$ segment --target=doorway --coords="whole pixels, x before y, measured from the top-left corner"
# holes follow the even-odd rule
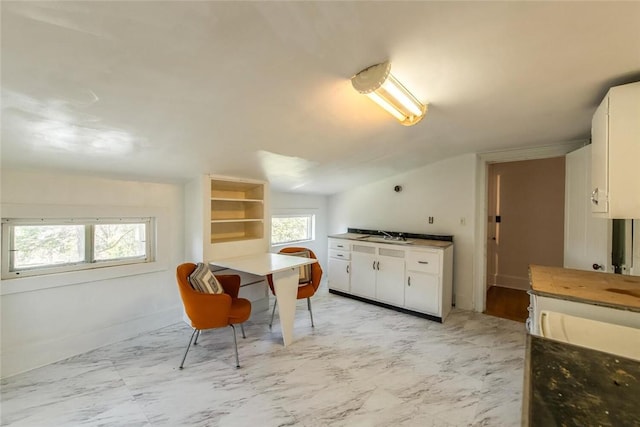
[[[487,218],[486,313],[524,322],[528,315],[529,298],[526,292],[529,288],[528,268],[530,264],[563,267],[564,233],[565,161],[564,157],[549,158],[489,164],[487,172],[488,181],[487,194]]]

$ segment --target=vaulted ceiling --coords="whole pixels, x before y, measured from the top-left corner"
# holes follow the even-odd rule
[[[50,169],[133,179],[182,182],[204,173],[268,179],[276,190],[329,194],[459,154],[547,145],[588,138],[593,111],[610,86],[640,80],[640,2],[81,2],[1,2],[2,167]],[[426,118],[413,127],[405,127],[351,87],[350,77],[363,68],[390,59],[393,73],[422,101],[430,104]]]

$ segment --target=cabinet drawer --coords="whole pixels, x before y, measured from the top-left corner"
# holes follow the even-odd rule
[[[351,252],[347,251],[337,250],[330,250],[328,255],[332,258],[348,260],[352,259],[351,258]]]
[[[350,251],[351,249],[351,244],[348,240],[338,239],[329,239],[329,248],[344,251]]]
[[[418,252],[419,251],[413,252],[413,251],[408,254],[407,261],[407,270],[417,271],[435,274],[439,274],[441,261],[440,260],[440,252],[433,251],[433,252],[422,251]]]

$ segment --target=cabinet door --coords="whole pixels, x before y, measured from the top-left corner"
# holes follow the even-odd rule
[[[351,271],[351,293],[363,297],[373,299],[375,298],[375,290],[376,272],[375,265],[376,259],[374,254],[357,252],[358,245],[354,245],[354,251],[352,252]],[[372,248],[375,252],[375,248]]]
[[[587,270],[593,270],[596,264],[597,270],[605,272],[609,271],[611,248],[611,221],[603,218],[598,218],[592,215],[589,197],[591,190],[591,153],[592,145],[588,145],[565,155],[565,210],[564,233],[564,267],[569,268]]]
[[[378,256],[376,263],[377,276],[376,279],[376,299],[383,302],[397,306],[404,306],[404,289],[405,261],[403,258],[397,258],[385,256]]]
[[[608,169],[609,165],[608,148],[609,143],[608,138],[609,131],[608,127],[609,121],[609,97],[607,96],[596,110],[592,120],[592,142],[591,195],[591,210],[595,213],[604,213],[608,211]]]
[[[330,258],[329,261],[329,267],[328,282],[329,288],[345,292],[349,292],[350,278],[350,262],[345,260]]]
[[[404,306],[408,309],[426,313],[436,316],[440,316],[441,312],[440,308],[441,304],[441,295],[440,276],[412,271],[408,271],[405,289],[405,302]]]

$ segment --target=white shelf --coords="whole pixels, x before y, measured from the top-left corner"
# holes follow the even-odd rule
[[[217,202],[215,201],[224,202],[238,202],[257,203],[264,203],[264,200],[260,199],[253,199],[233,198],[227,198],[213,197],[212,196],[211,201]]]
[[[253,219],[220,219],[210,221],[213,223],[226,223],[247,222],[261,222],[265,221],[261,218],[257,218]]]

